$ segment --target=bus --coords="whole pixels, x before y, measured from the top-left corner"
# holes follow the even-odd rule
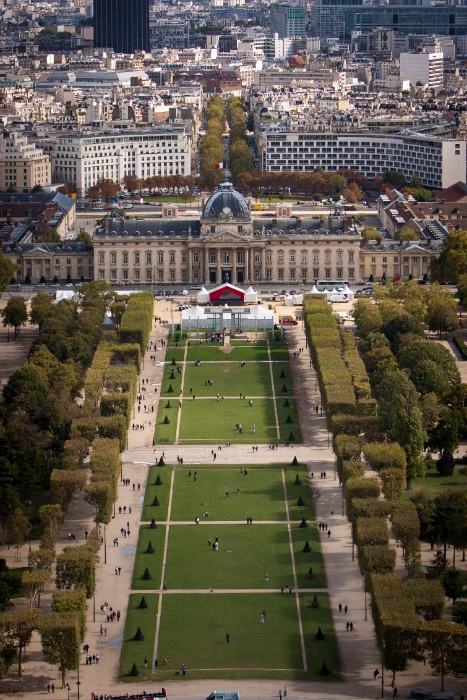
[[[349,280],[335,279],[320,279],[315,282],[318,291],[325,291],[323,290],[333,291],[337,288],[339,290],[344,288],[344,287],[349,285]]]

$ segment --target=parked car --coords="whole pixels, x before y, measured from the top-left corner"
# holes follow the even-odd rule
[[[44,287],[47,285],[44,283],[39,283],[35,286],[38,287]]]
[[[60,284],[58,283],[51,283],[50,286],[53,287],[60,287]]]
[[[200,290],[203,288],[199,285],[193,285],[189,288],[192,290]]]
[[[66,286],[68,288],[72,288],[74,287],[73,283],[69,282],[71,283],[66,283],[65,287]]]
[[[169,297],[171,293],[170,294],[170,290],[166,290],[164,293],[166,297]]]

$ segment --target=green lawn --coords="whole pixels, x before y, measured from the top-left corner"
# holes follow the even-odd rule
[[[285,396],[294,394],[294,389],[289,362],[274,362],[272,365],[273,376],[275,392],[276,396]],[[286,391],[283,391],[285,387]]]
[[[156,527],[157,529],[150,529],[148,524],[143,524],[140,528],[133,574],[132,587],[133,590],[155,590],[161,587],[162,566],[164,545],[166,529],[165,525]],[[147,566],[152,577],[149,581],[141,579]],[[156,552],[151,554],[145,553],[150,542]]]
[[[174,676],[184,662],[187,667],[186,680],[206,678],[287,678],[307,678],[303,668],[295,596],[262,594],[210,595],[165,595],[163,601],[158,656],[161,660],[165,655],[172,661],[165,667],[161,665],[157,677],[162,680],[173,679],[185,680],[181,674]],[[262,625],[259,618],[266,609],[266,621]],[[230,643],[226,642],[226,633],[230,634]],[[180,625],[181,613],[183,621]]]
[[[192,363],[188,363],[185,370],[185,380],[183,392],[185,397],[191,396],[190,387],[196,396],[214,396],[218,393],[222,396],[237,396],[241,393],[249,398],[253,396],[272,396],[269,365],[267,362],[250,362],[242,367],[240,362],[234,362],[224,361],[196,366]],[[212,385],[207,385],[206,381],[212,381]]]
[[[149,468],[143,511],[141,517],[142,521],[150,521],[154,519],[157,521],[163,521],[167,519],[167,512],[171,478],[172,468],[153,466]],[[154,485],[156,481],[158,474],[163,482],[163,485]],[[156,495],[161,506],[153,506],[154,499]]]
[[[172,398],[169,394],[167,398],[161,398],[158,409],[156,420],[154,437],[156,444],[174,444],[175,440],[177,420],[179,407],[179,397],[178,394]],[[166,416],[170,423],[165,423]]]
[[[305,529],[300,528],[296,525],[292,525],[292,532],[294,555],[297,577],[298,587],[315,589],[320,588],[326,588],[326,579],[317,526],[314,523]],[[312,552],[303,552],[303,548],[307,540],[310,544]],[[311,567],[316,578],[313,579],[307,578]]]
[[[182,366],[173,366],[170,362],[165,364],[163,374],[161,389],[161,396],[173,397],[178,399],[180,394],[182,373],[177,370]],[[167,350],[168,356],[169,358],[171,350]]]
[[[189,469],[176,470],[171,516],[172,521],[192,521],[197,515],[202,520],[205,511],[209,512],[211,520],[245,520],[250,516],[255,520],[286,520],[286,514],[281,469],[247,469],[247,475],[240,473],[240,467],[226,467],[221,470],[197,468],[197,481],[194,482],[193,476],[189,476]],[[226,492],[230,494],[226,499]]]
[[[169,533],[169,542],[165,580],[169,588],[183,589],[228,588],[236,589],[247,588],[274,588],[279,589],[281,585],[293,584],[290,548],[286,524],[255,524],[253,513],[253,525],[235,525],[203,523],[199,525],[171,525]],[[208,543],[209,538],[214,542],[216,535],[219,539],[219,548],[216,552]]]
[[[252,344],[248,345],[234,346],[229,354],[224,353],[219,346],[210,344],[197,347],[189,347],[187,354],[187,361],[193,362],[198,358],[201,362],[206,361],[240,362],[243,361],[262,361],[266,362],[269,359],[266,345],[259,346]]]
[[[271,443],[277,441],[277,433],[275,421],[274,407],[272,399],[253,399],[253,407],[248,406],[248,400],[228,399],[218,401],[205,399],[193,400],[185,398],[183,402],[179,443],[204,444],[209,443],[225,445],[228,440],[233,443],[252,444]],[[243,433],[239,434],[235,427],[237,423],[242,425]],[[256,432],[252,435],[249,430],[255,424]]]
[[[295,467],[289,466],[286,471],[286,480],[290,520],[295,521],[300,521],[304,515],[307,520],[315,520],[314,508],[307,470],[305,465],[300,465]],[[296,506],[300,495],[305,503],[304,506]],[[302,483],[301,485],[294,484],[297,472]]]
[[[452,476],[448,477],[440,476],[436,469],[431,469],[427,471],[425,477],[412,480],[412,491],[404,491],[403,496],[403,500],[407,500],[418,491],[424,491],[428,497],[435,498],[441,490],[465,490],[467,483],[467,477],[459,473],[459,469],[464,465],[460,465],[456,467]]]
[[[297,443],[301,443],[302,441],[300,425],[297,406],[295,399],[283,395],[276,397],[276,403],[281,439],[282,442],[289,441]],[[285,406],[286,401],[288,401],[289,406]],[[291,422],[287,422],[290,416]],[[292,440],[291,433],[294,435]]]
[[[183,362],[184,358],[185,352],[184,348],[179,348],[171,347],[167,348],[166,355],[166,363],[170,365],[173,359],[177,362]]]
[[[139,606],[142,598],[142,594],[131,594],[129,598],[123,644],[121,651],[119,674],[120,680],[126,680],[133,683],[137,679],[128,675],[135,663],[143,681],[151,678],[151,671],[155,634],[159,594],[145,594],[145,600],[148,605],[148,609],[140,609]],[[135,641],[134,636],[139,626],[144,636],[144,641]],[[143,666],[145,657],[148,661],[148,667]]]
[[[271,359],[274,363],[275,361],[280,362],[289,362],[289,353],[287,349],[283,347],[277,347],[271,346],[270,351]]]
[[[339,660],[338,648],[333,625],[328,594],[318,593],[317,597],[320,608],[310,608],[314,596],[313,592],[306,594],[300,594],[300,602],[303,628],[304,634],[309,677],[322,681],[340,681]],[[326,676],[318,676],[324,660],[332,675]],[[315,637],[320,626],[325,637],[324,641],[316,641]]]

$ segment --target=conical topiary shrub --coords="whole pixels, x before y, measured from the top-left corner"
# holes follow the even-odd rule
[[[155,496],[152,505],[155,507],[159,507],[161,505],[157,496],[156,494]]]
[[[175,358],[172,358],[172,360],[171,364],[174,366],[176,365],[176,361]]]
[[[152,578],[152,577],[149,571],[148,567],[146,567],[145,571],[142,577],[142,580],[151,580]]]
[[[155,550],[153,546],[151,540],[148,544],[147,548],[145,553],[150,554],[156,553],[155,552]]]
[[[283,405],[283,406],[288,408],[289,406],[290,408],[290,403],[288,398],[287,397]]]
[[[305,516],[303,516],[299,526],[301,528],[308,528],[308,524]]]
[[[163,483],[159,474],[158,473],[155,483],[155,485],[159,485],[158,486],[163,484]]]
[[[290,414],[288,414],[286,421],[287,424],[291,424],[293,422],[290,416]]]
[[[284,382],[282,389],[283,394],[284,393],[288,393],[288,389],[286,385],[285,384]]]
[[[171,407],[170,401],[168,400],[165,406],[166,409],[170,409]]]
[[[171,369],[170,375],[169,379],[174,380],[175,378],[175,370],[173,369]]]
[[[149,529],[157,529],[158,526],[157,525],[154,519],[152,519],[150,525],[149,524]]]
[[[292,462],[292,466],[298,466],[298,461],[296,456],[295,455]]]
[[[295,440],[295,437],[293,432],[291,431],[289,435],[288,440],[290,442]]]
[[[135,662],[133,665],[129,675],[135,677],[139,676],[139,673]]]
[[[308,553],[312,551],[312,549],[310,545],[308,540],[307,540],[304,546],[302,551],[306,553]]]
[[[282,370],[280,376],[280,378],[284,379],[286,376],[284,372],[284,370]]]
[[[170,421],[167,415],[165,415],[165,417],[163,423],[167,425],[168,424],[170,424]]]
[[[306,578],[310,580],[313,580],[317,578],[313,571],[312,567],[310,567]],[[319,605],[314,605],[315,599],[311,605],[311,607],[319,607]],[[316,595],[315,598],[316,600]],[[316,602],[317,604],[317,599]]]
[[[158,462],[158,466],[165,466],[165,463],[163,457],[161,456]]]
[[[313,600],[311,604],[311,608],[315,608],[315,609],[320,607],[319,604],[317,597],[315,594]]]
[[[316,641],[322,641],[325,639],[325,635],[322,633],[321,626],[320,628],[319,626],[318,631],[315,637]]]
[[[143,596],[139,605],[139,609],[148,609],[149,607],[146,601],[144,596]]]
[[[319,673],[319,675],[324,676],[330,675],[330,671],[329,671],[325,661],[323,661],[323,664]]]
[[[302,496],[301,494],[297,502],[297,506],[304,506],[305,504],[305,502]]]
[[[134,640],[137,641],[144,641],[145,639],[145,638],[140,627],[139,626],[134,637]]]
[[[280,341],[280,337],[279,333],[276,333],[275,335],[275,339],[276,341]]]
[[[302,480],[300,478],[298,474],[297,474],[295,479],[294,481],[294,485],[302,485]]]
[[[173,390],[172,384],[170,384],[168,390],[167,389],[168,393],[174,393],[174,388]]]

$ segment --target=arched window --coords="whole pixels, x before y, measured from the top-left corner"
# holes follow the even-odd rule
[[[307,261],[307,252],[306,250],[302,250],[301,253],[301,261],[302,263],[306,263]]]

